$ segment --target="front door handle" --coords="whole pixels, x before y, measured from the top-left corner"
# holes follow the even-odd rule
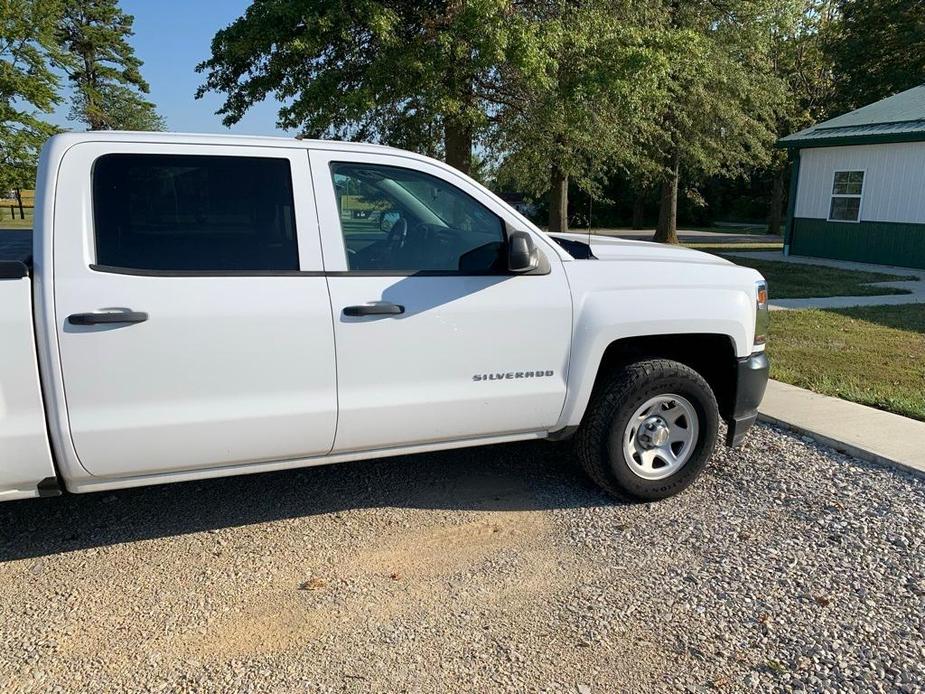
[[[88,325],[109,324],[132,323],[139,323],[147,321],[149,317],[147,313],[130,311],[126,312],[118,311],[110,311],[108,312],[99,312],[81,313],[73,314],[68,317],[68,323],[72,325]]]
[[[357,317],[373,315],[397,315],[402,314],[406,311],[404,306],[388,302],[381,302],[379,303],[344,307],[343,312],[344,316]]]

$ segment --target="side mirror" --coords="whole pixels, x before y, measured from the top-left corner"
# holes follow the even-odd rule
[[[508,269],[512,272],[522,273],[534,270],[538,267],[539,263],[538,252],[534,244],[531,236],[527,232],[521,231],[513,231],[508,236]]]

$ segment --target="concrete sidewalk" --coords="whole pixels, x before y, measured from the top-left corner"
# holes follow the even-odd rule
[[[774,299],[772,286],[770,308],[774,310],[844,308],[858,306],[895,305],[925,303],[925,271],[919,269],[803,256],[785,256],[780,252],[774,251],[748,252],[724,251],[723,256],[737,256],[776,262],[830,267],[852,271],[873,272],[914,278],[909,280],[871,283],[870,286],[904,289],[910,294],[890,294],[878,296],[845,296],[792,299]]]
[[[862,459],[925,473],[925,423],[847,401],[819,394],[771,379],[759,412],[760,419],[785,426],[836,449]]]
[[[724,251],[723,255],[738,255],[763,260],[830,267],[847,270],[873,272],[913,277],[920,279],[925,278],[925,270],[914,268],[825,258],[793,255],[786,256],[780,251]]]
[[[769,306],[772,311],[808,309],[835,309],[865,306],[881,306],[914,304],[925,303],[925,291],[919,291],[910,294],[850,297],[835,297],[796,299],[785,299],[771,300]],[[899,283],[883,283],[887,284],[901,284]]]

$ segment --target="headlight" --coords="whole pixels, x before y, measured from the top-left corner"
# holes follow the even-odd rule
[[[770,319],[768,300],[768,283],[764,280],[756,282],[756,307],[755,330],[754,345],[762,345],[766,343]]]

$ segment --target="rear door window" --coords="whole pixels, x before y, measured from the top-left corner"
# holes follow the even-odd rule
[[[298,251],[290,164],[288,159],[274,158],[201,155],[107,154],[96,160],[93,172],[93,210],[97,265],[115,268],[169,272],[214,271],[261,272],[299,270]]]

